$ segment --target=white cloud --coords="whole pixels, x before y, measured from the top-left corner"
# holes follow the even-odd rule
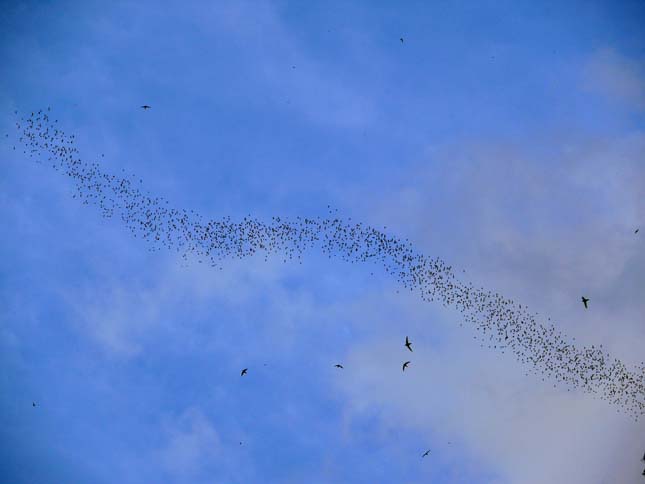
[[[220,452],[220,439],[216,430],[202,412],[196,408],[189,408],[176,418],[167,417],[164,423],[164,429],[166,441],[159,453],[159,461],[170,473],[185,477],[199,473],[205,465],[218,457]]]
[[[436,449],[435,458],[459,466],[459,461],[480,460],[498,470],[503,477],[502,482],[523,483],[632,482],[638,474],[638,453],[642,428],[617,413],[605,403],[585,395],[568,393],[538,380],[534,376],[526,377],[510,358],[500,358],[467,342],[463,333],[439,348],[417,347],[412,366],[404,375],[400,370],[400,361],[405,355],[389,341],[376,341],[356,348],[346,368],[352,373],[345,390],[352,403],[351,413],[356,417],[375,405],[384,408],[382,424],[390,427],[405,426],[411,431],[427,433]],[[449,440],[466,455],[456,456],[448,445]]]
[[[633,233],[639,221],[645,220],[645,134],[639,132],[613,138],[590,139],[572,134],[559,135],[521,147],[503,141],[456,146],[439,153],[445,164],[419,175],[391,197],[381,201],[372,216],[396,227],[398,233],[414,234],[415,243],[452,256],[448,263],[467,268],[470,280],[519,301],[545,317],[552,317],[557,327],[585,345],[602,343],[610,354],[632,365],[642,360],[645,331],[642,322],[644,273],[633,269],[645,267],[642,239]],[[437,445],[444,450],[446,440],[461,440],[468,457],[495,468],[507,483],[537,483],[640,482],[643,426],[593,395],[566,391],[534,375],[524,376],[524,369],[509,355],[497,355],[471,341],[471,331],[446,331],[446,319],[457,326],[458,316],[402,296],[398,299],[409,305],[401,319],[407,319],[405,331],[413,331],[417,340],[412,369],[403,379],[399,364],[407,356],[391,330],[353,348],[348,367],[351,384],[343,387],[355,416],[375,406],[387,409],[381,423],[387,426],[403,425],[438,439]],[[369,296],[355,306],[371,307],[378,314],[381,297]],[[579,301],[582,292],[592,297],[591,309],[585,312]],[[433,346],[431,333],[440,333],[441,343]],[[419,220],[430,220],[432,231],[418,225]],[[539,149],[540,143],[550,143],[549,154]],[[446,233],[450,233],[451,247],[445,247]]]
[[[624,56],[612,49],[605,48],[597,51],[588,62],[584,71],[584,85],[587,89],[601,93],[620,102],[624,103],[634,110],[645,110],[645,59],[634,60]]]
[[[192,346],[207,347],[219,351],[235,343],[235,337],[245,337],[244,351],[229,355],[233,360],[251,358],[254,351],[270,348],[283,355],[303,342],[298,338],[324,319],[317,314],[318,305],[311,290],[305,288],[301,290],[288,288],[284,281],[303,270],[298,264],[284,264],[275,257],[266,262],[261,255],[251,259],[226,261],[221,270],[192,262],[187,265],[178,257],[163,258],[157,266],[148,268],[147,281],[113,275],[111,265],[105,266],[98,262],[92,267],[97,277],[79,288],[58,290],[73,313],[72,324],[97,344],[105,354],[111,357],[128,359],[144,354],[148,345],[163,332],[170,337],[168,344],[181,344],[185,350]],[[203,334],[197,334],[197,325],[200,318],[207,318],[213,321],[208,341],[203,339]],[[218,317],[235,313],[237,325],[219,323]]]

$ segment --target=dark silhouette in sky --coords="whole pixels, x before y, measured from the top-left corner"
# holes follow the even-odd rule
[[[195,211],[175,208],[165,199],[151,195],[143,189],[141,180],[133,176],[115,175],[105,172],[99,163],[83,160],[75,143],[75,136],[65,134],[45,111],[41,110],[16,122],[26,153],[70,178],[75,184],[75,196],[84,204],[97,206],[105,218],[116,216],[134,236],[147,242],[151,251],[164,249],[176,250],[184,258],[218,267],[227,259],[242,259],[260,253],[267,259],[270,254],[281,254],[284,261],[299,260],[306,250],[317,248],[324,254],[351,263],[378,264],[404,288],[417,294],[423,302],[438,302],[459,312],[462,320],[476,330],[474,338],[480,341],[480,346],[496,350],[502,347],[532,371],[571,389],[579,388],[608,401],[637,417],[645,413],[645,366],[642,362],[631,369],[599,347],[579,347],[553,325],[539,321],[540,317],[524,306],[498,293],[457,278],[452,268],[439,258],[432,258],[416,251],[409,241],[387,234],[385,230],[339,218],[331,210],[329,216],[283,218],[275,215],[267,222],[248,216],[235,221],[228,217],[207,221]],[[582,297],[586,308],[589,299]]]

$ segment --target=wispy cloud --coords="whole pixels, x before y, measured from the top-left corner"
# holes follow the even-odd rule
[[[503,140],[466,143],[437,152],[430,169],[420,167],[418,176],[375,206],[372,216],[396,225],[396,231],[413,234],[416,245],[441,249],[452,264],[468,269],[462,276],[528,305],[548,323],[547,317],[579,344],[603,344],[610,354],[630,364],[641,363],[644,332],[641,322],[645,304],[635,293],[642,292],[642,275],[636,275],[634,268],[645,266],[641,240],[633,231],[645,217],[642,192],[645,180],[645,134],[636,132],[599,139],[577,133],[559,134],[521,146]],[[446,440],[461,440],[466,458],[480,460],[498,471],[503,482],[522,483],[565,482],[634,482],[639,473],[637,454],[644,427],[593,395],[565,391],[555,382],[544,381],[510,361],[512,357],[484,348],[471,340],[470,329],[452,330],[460,322],[457,315],[409,300],[405,326],[424,340],[412,356],[413,368],[402,377],[400,363],[407,354],[388,330],[352,350],[350,363],[351,385],[342,385],[352,405],[351,415],[359,416],[373,407],[386,409],[380,425],[404,425],[426,435],[444,449]],[[585,312],[579,301],[581,293],[592,297],[591,309]],[[428,334],[440,331],[442,344],[434,344]],[[356,306],[373,307],[375,302],[368,296]],[[417,222],[426,219],[432,231]],[[451,232],[449,248],[443,240]],[[548,154],[539,146],[548,142]],[[455,458],[448,453],[439,459]],[[396,218],[404,211],[406,219]],[[623,449],[634,449],[633,456]]]
[[[158,462],[173,474],[186,478],[199,473],[205,465],[218,458],[220,452],[221,442],[217,431],[213,426],[211,421],[197,408],[188,408],[180,415],[175,418],[166,417],[163,427],[166,440],[159,452]]]
[[[584,74],[584,86],[588,89],[602,94],[625,105],[631,109],[641,111],[645,109],[645,59],[636,59],[627,57],[610,48],[605,48],[597,51],[590,59],[585,67]]]
[[[61,290],[60,294],[72,310],[74,325],[93,340],[109,355],[127,359],[141,354],[147,342],[151,341],[160,331],[176,334],[185,330],[185,321],[209,314],[213,319],[216,307],[231,309],[241,314],[247,328],[254,328],[258,337],[256,344],[268,338],[284,350],[296,344],[294,329],[307,327],[303,322],[310,320],[314,311],[313,302],[304,294],[296,298],[281,282],[293,269],[276,261],[249,264],[232,261],[220,271],[193,263],[187,266],[178,258],[169,258],[159,269],[158,278],[151,282],[128,278],[110,277],[109,268],[103,267],[102,284],[93,283],[81,288]],[[264,307],[263,319],[257,321],[255,313],[249,306],[254,303]],[[224,331],[229,325],[215,321],[210,324]],[[270,327],[265,325],[267,319],[275,323]],[[188,332],[181,337],[192,339]],[[258,293],[263,295],[258,301]]]

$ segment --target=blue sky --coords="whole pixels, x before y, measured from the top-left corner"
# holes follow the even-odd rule
[[[582,344],[600,344],[630,366],[642,361],[645,258],[642,239],[633,232],[645,219],[645,6],[639,2],[407,2],[91,2],[5,2],[0,19],[0,227],[0,468],[7,483],[111,482],[225,483],[538,483],[641,482],[644,426],[591,395],[569,392],[526,372],[512,357],[481,349],[452,309],[426,303],[402,291],[378,266],[346,264],[311,251],[299,263],[283,263],[281,257],[230,260],[219,270],[184,261],[173,252],[152,252],[118,222],[74,201],[71,181],[15,151],[14,109],[27,112],[49,106],[65,130],[75,135],[84,160],[99,160],[107,171],[135,173],[149,191],[208,218],[325,215],[329,204],[341,214],[410,240],[419,251],[465,270],[471,281],[521,301]],[[401,374],[406,334],[415,342],[412,371]],[[589,312],[578,302],[582,293],[592,298]]]

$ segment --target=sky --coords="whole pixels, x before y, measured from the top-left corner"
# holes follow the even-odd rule
[[[25,113],[49,107],[86,159],[99,161],[105,171],[136,173],[147,190],[208,219],[285,216],[323,216],[330,211],[410,241],[422,254],[443,259],[478,285],[521,302],[582,345],[599,345],[632,368],[643,360],[645,333],[645,5],[641,2],[373,2],[344,1],[100,2],[90,1],[4,2],[0,12],[0,419],[0,481],[10,483],[348,483],[644,483],[645,424],[591,394],[568,390],[531,373],[511,355],[482,348],[454,308],[422,302],[376,265],[344,263],[311,250],[300,263],[273,256],[226,261],[214,269],[169,251],[153,251],[119,222],[74,199],[72,181],[16,150],[15,110]],[[402,346],[407,335],[414,343],[413,355]],[[591,298],[588,311],[580,303],[581,294]],[[401,363],[409,358],[412,367],[401,373]]]

